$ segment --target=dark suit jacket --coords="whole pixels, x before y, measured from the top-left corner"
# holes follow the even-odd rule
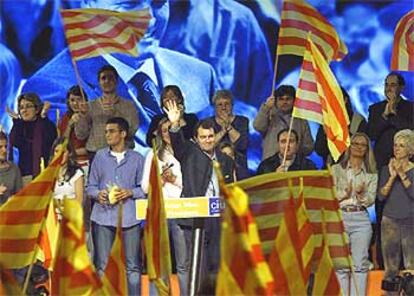
[[[213,171],[213,165],[212,161],[208,155],[200,149],[199,145],[191,141],[185,139],[181,129],[177,132],[170,131],[171,142],[175,157],[180,161],[183,181],[183,186],[182,197],[194,197],[205,196]],[[234,163],[232,159],[218,150],[215,151],[217,160],[220,164],[222,173],[226,183],[232,182],[233,180]],[[179,219],[178,223],[182,225],[193,226],[193,219]]]
[[[275,155],[266,159],[261,162],[259,166],[257,171],[257,175],[268,173],[275,172],[276,168],[280,166],[281,162],[278,154],[275,154]],[[310,159],[306,158],[299,154],[297,154],[294,161],[290,167],[289,166],[288,171],[311,170],[315,170],[317,169],[315,165]]]
[[[387,101],[383,101],[372,105],[369,108],[368,130],[368,134],[371,140],[375,141],[374,149],[374,153],[377,165],[377,168],[380,168],[388,163],[393,154],[393,137],[399,130],[406,129],[414,129],[414,103],[401,99],[397,106],[397,115],[391,115],[386,119],[382,117]]]

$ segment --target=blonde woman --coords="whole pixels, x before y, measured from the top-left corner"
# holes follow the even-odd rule
[[[381,244],[384,259],[385,271],[385,280],[390,280],[399,274],[400,261],[402,256],[405,269],[414,270],[414,165],[412,158],[414,151],[414,131],[407,129],[396,132],[394,138],[393,153],[394,157],[390,160],[388,166],[382,167],[379,180],[378,197],[384,204],[383,215],[381,227],[382,245]]]
[[[366,290],[367,276],[369,268],[368,252],[372,235],[372,229],[370,220],[366,208],[370,206],[374,203],[376,194],[378,178],[376,172],[376,166],[372,150],[370,146],[370,140],[366,134],[362,133],[355,133],[351,139],[351,144],[340,163],[332,166],[332,170],[345,228],[350,244],[350,250],[352,255],[353,267],[355,274],[356,284],[349,270],[338,270],[337,274],[341,284],[342,289],[346,295],[366,295]],[[358,290],[355,287],[357,284]]]

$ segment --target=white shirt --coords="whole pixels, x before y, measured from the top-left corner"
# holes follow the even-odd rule
[[[77,169],[77,170],[70,180],[68,181],[59,182],[59,180],[56,181],[53,193],[53,197],[56,199],[63,200],[63,198],[66,198],[73,199],[76,197],[75,192],[75,182],[84,175],[83,171],[81,169]]]
[[[110,152],[112,156],[113,155],[115,157],[116,157],[118,165],[125,157],[125,155],[126,151],[120,152],[115,152],[111,150]]]
[[[164,154],[164,160],[160,160],[158,165],[160,173],[162,172],[162,166],[168,166],[173,164],[171,168],[172,172],[176,177],[175,183],[166,182],[163,186],[163,196],[166,198],[177,198],[181,197],[182,189],[182,179],[181,166],[179,162],[170,151],[166,150]],[[151,165],[153,157],[153,150],[151,149],[146,156],[143,173],[143,176],[141,184],[142,189],[144,193],[148,194],[149,186],[149,180]]]

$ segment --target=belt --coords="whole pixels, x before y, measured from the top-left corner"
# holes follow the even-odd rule
[[[345,206],[340,209],[344,212],[354,212],[365,211],[366,209],[365,207],[357,205],[347,205],[349,206]]]

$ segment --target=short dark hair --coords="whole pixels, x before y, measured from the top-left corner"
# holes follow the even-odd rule
[[[73,112],[73,110],[71,108],[69,103],[69,99],[71,95],[78,96],[82,96],[82,91],[83,93],[83,97],[87,102],[88,100],[88,99],[87,95],[83,89],[81,91],[81,87],[78,85],[73,85],[68,91],[66,95],[66,102],[69,113],[72,114]]]
[[[106,124],[117,124],[118,126],[121,131],[125,131],[127,134],[128,136],[129,125],[128,121],[121,117],[112,117],[107,120]]]
[[[0,131],[0,140],[6,140],[7,142],[8,138],[7,135],[4,131]]]
[[[161,92],[160,97],[161,101],[160,103],[161,107],[165,107],[163,104],[163,99],[165,96],[167,92],[172,92],[177,98],[178,99],[176,103],[184,105],[184,98],[181,89],[176,85],[166,85]]]
[[[392,76],[396,76],[398,81],[399,85],[404,86],[405,86],[405,80],[403,76],[400,73],[393,71],[391,72],[386,76],[385,81],[388,77]]]
[[[98,72],[98,77],[97,75],[98,81],[99,81],[101,73],[103,73],[105,71],[110,71],[114,74],[116,79],[118,79],[119,76],[117,71],[114,66],[109,65],[105,65],[101,67]]]
[[[279,141],[281,134],[285,132],[289,132],[289,130],[290,129],[287,128],[283,129],[280,131],[279,132],[277,135],[277,141]],[[291,135],[293,134],[295,137],[297,143],[299,140],[298,133],[295,131],[297,130],[291,129]]]
[[[233,104],[233,96],[231,91],[229,90],[217,90],[212,100],[213,104],[215,104],[217,100],[221,98],[225,99],[230,100],[231,104]]]
[[[23,100],[26,100],[30,102],[35,106],[36,112],[38,114],[40,114],[42,107],[43,109],[43,104],[39,97],[36,93],[32,93],[31,92],[27,93],[24,93],[19,95],[18,100],[18,110],[20,106],[20,102]]]
[[[198,131],[200,128],[207,129],[213,129],[214,133],[215,131],[215,124],[213,120],[211,119],[205,119],[200,121],[195,125],[194,132],[194,137],[197,137],[198,133]]]
[[[286,96],[285,95],[295,98],[296,92],[295,88],[291,85],[280,85],[274,92],[274,96],[277,100],[278,97]]]

